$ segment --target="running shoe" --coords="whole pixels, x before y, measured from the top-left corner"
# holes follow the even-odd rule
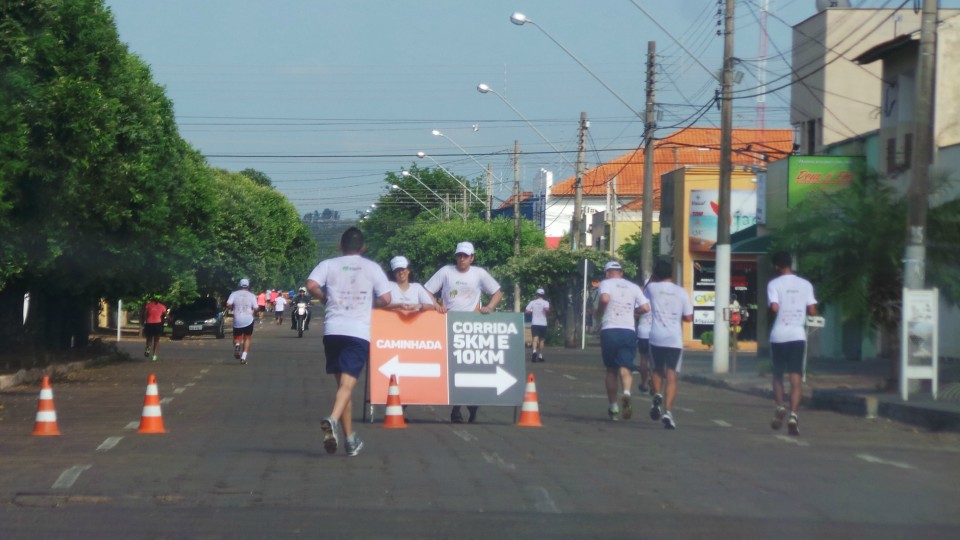
[[[465,423],[463,418],[459,407],[454,407],[451,412],[451,416],[450,417],[451,423],[460,424]]]
[[[670,410],[663,413],[662,419],[661,419],[665,429],[674,430],[677,426],[673,419]]]
[[[782,406],[778,406],[775,410],[774,418],[771,422],[771,428],[774,430],[779,430],[782,426],[787,413],[786,409]]]
[[[537,360],[537,356],[536,352],[532,352],[531,355],[531,362],[534,362],[534,364]]]
[[[663,402],[663,398],[661,394],[655,394],[653,398],[652,406],[650,410],[650,418],[655,421],[660,419],[662,417],[663,413],[661,406]]]
[[[545,361],[543,356],[542,353],[538,355],[538,361],[542,363],[543,362]]]
[[[144,352],[144,357],[146,358],[150,357],[151,350],[148,347]]]
[[[336,454],[339,444],[338,428],[339,428],[337,421],[330,417],[326,417],[321,422],[321,429],[323,433],[323,444],[325,451],[329,454]]]
[[[468,419],[468,423],[475,423],[477,416],[478,411],[478,407],[476,406],[468,406],[468,413],[469,411]]]
[[[799,421],[797,416],[795,413],[791,413],[787,421],[788,433],[793,436],[800,436],[799,425]]]
[[[158,357],[155,353],[152,357],[152,361],[156,362],[158,358]]]
[[[619,421],[621,417],[621,412],[620,408],[616,405],[612,405],[612,406],[608,408],[608,416],[611,421]]]
[[[240,363],[242,365],[247,365],[248,361],[248,359],[246,358],[241,358]]]
[[[234,349],[234,355],[235,359],[240,359],[241,353],[241,345],[239,342],[235,342]]]
[[[620,399],[620,406],[622,418],[625,420],[629,420],[632,416],[631,398],[630,394],[623,394]]]
[[[345,443],[345,450],[348,456],[356,456],[364,446],[363,441],[354,432],[350,437],[346,438]]]

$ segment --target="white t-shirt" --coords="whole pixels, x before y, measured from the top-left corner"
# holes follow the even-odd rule
[[[448,311],[477,311],[481,301],[481,292],[491,296],[500,290],[500,285],[485,269],[472,266],[465,272],[460,272],[455,265],[446,265],[437,271],[424,285],[427,291],[435,295],[442,290],[442,301]]]
[[[259,308],[256,295],[245,289],[239,289],[231,293],[227,300],[227,306],[233,310],[233,328],[243,328],[253,324],[256,312]]]
[[[649,311],[640,315],[637,330],[637,337],[641,339],[649,339],[653,316],[651,311]],[[644,285],[644,289],[650,282],[649,279]]]
[[[609,295],[609,300],[602,315],[601,330],[610,329],[626,329],[634,331],[636,327],[635,310],[647,304],[648,300],[644,297],[642,289],[634,283],[622,278],[611,278],[602,280],[599,286],[597,297],[601,297],[605,294]]]
[[[786,274],[777,277],[769,282],[767,288],[768,305],[775,303],[780,305],[771,331],[770,338],[771,343],[784,343],[794,341],[806,341],[805,324],[808,306],[817,304],[812,285],[809,281],[792,274]]]
[[[288,301],[284,296],[278,296],[275,301],[275,312],[283,312]]]
[[[651,345],[660,347],[683,348],[682,318],[693,314],[692,300],[686,290],[672,282],[664,281],[648,283],[645,294],[650,299],[652,319],[652,325],[650,330],[649,341]]]
[[[408,291],[403,291],[396,282],[390,282],[391,301],[391,305],[416,304],[420,304],[429,306],[433,306],[433,300],[422,284],[416,283],[409,283]]]
[[[547,312],[549,309],[549,301],[542,298],[536,298],[528,303],[524,311],[531,313],[531,325],[538,326],[547,326]]]
[[[375,263],[358,255],[346,255],[323,261],[314,268],[308,278],[326,289],[326,305],[324,325],[324,335],[338,335],[355,337],[369,341],[370,337],[371,314],[374,299],[390,292],[390,283],[381,267]]]

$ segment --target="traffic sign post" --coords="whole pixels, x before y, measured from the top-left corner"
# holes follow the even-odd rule
[[[402,392],[404,405],[482,405],[519,406],[523,401],[526,371],[522,313],[500,313],[452,312],[445,314],[432,311],[407,314],[384,310],[374,310],[372,319],[368,401],[369,405],[386,403],[390,375],[396,375]]]

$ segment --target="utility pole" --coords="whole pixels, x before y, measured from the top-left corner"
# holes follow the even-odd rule
[[[721,99],[721,145],[717,235],[717,242],[715,246],[715,288],[713,373],[727,373],[729,369],[729,324],[724,318],[724,309],[729,307],[731,258],[730,235],[732,169],[732,91],[734,36],[734,0],[727,0],[724,19],[724,54]]]
[[[465,186],[463,189],[463,221],[467,222],[469,211],[469,195],[468,191]]]
[[[922,8],[919,51],[916,74],[915,121],[914,146],[911,164],[911,181],[908,191],[908,224],[904,263],[904,286],[909,289],[923,289],[926,284],[925,274],[927,213],[929,204],[929,171],[933,156],[934,147],[933,134],[934,90],[938,11],[937,0],[924,0]]]
[[[652,234],[653,222],[653,198],[655,166],[654,168],[654,133],[656,125],[655,108],[655,74],[656,62],[655,57],[656,45],[655,41],[648,41],[645,128],[644,169],[642,201],[641,258],[641,268],[642,278],[644,283],[651,277],[653,264]]]
[[[616,240],[617,218],[618,199],[617,196],[617,176],[615,175],[611,180],[611,225],[609,243],[610,254],[611,258],[615,258],[616,254]]]
[[[582,208],[582,188],[585,165],[584,161],[585,157],[585,141],[586,131],[589,125],[587,119],[586,112],[581,112],[578,140],[578,145],[577,166],[575,185],[575,203],[571,229],[571,249],[576,252],[579,248],[580,229]]]
[[[492,201],[493,179],[491,164],[488,163],[486,169],[486,220],[489,224],[492,218]]]
[[[514,256],[520,256],[520,250],[521,224],[520,213],[520,198],[521,194],[520,187],[519,164],[519,143],[515,139],[514,152]],[[514,287],[514,312],[520,312],[520,286],[519,282],[515,282]]]

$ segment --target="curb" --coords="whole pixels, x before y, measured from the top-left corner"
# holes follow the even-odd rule
[[[0,375],[0,390],[24,384],[31,384],[41,380],[46,375],[52,376],[61,375],[74,371],[84,369],[99,362],[96,358],[87,360],[62,364],[56,364],[41,368],[35,368],[27,370],[22,370],[10,375]]]

